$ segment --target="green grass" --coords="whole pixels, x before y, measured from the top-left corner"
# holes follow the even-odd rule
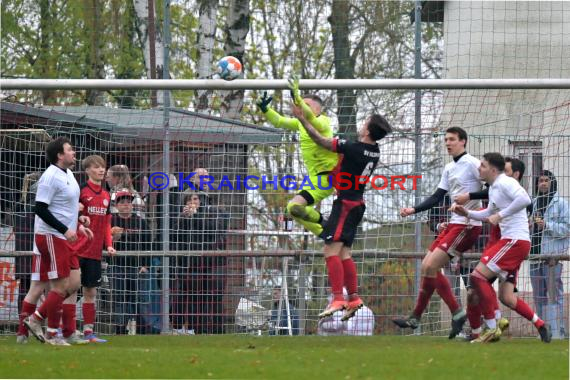
[[[53,347],[30,341],[27,345],[16,345],[14,336],[0,338],[0,378],[206,378],[321,379],[442,379],[568,379],[568,341],[556,341],[546,345],[535,339],[505,339],[495,344],[477,345],[440,338],[388,336],[362,337],[316,337],[190,336],[139,336],[111,337],[108,344],[68,347]]]

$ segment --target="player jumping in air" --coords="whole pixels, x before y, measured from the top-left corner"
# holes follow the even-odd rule
[[[530,234],[526,209],[531,203],[530,197],[516,179],[504,175],[505,161],[502,155],[498,153],[486,153],[483,157],[479,171],[482,180],[490,184],[489,195],[489,206],[485,209],[480,211],[468,210],[464,206],[453,204],[450,210],[461,216],[481,221],[487,221],[494,225],[499,224],[501,233],[501,239],[485,249],[479,263],[470,276],[470,280],[479,297],[480,305],[488,330],[471,343],[482,343],[494,341],[501,335],[501,330],[497,326],[495,315],[495,305],[496,293],[491,283],[497,276],[500,280],[499,291],[499,298],[501,302],[534,324],[538,331],[543,342],[549,343],[552,336],[549,325],[545,324],[524,301],[514,294],[515,281],[521,264],[527,257],[530,251]]]
[[[452,328],[449,338],[453,338],[461,331],[466,320],[466,312],[459,305],[453,293],[449,282],[441,269],[449,263],[450,259],[461,254],[471,248],[476,241],[481,232],[481,221],[473,221],[458,215],[452,215],[450,222],[431,245],[422,263],[422,281],[415,308],[411,315],[404,319],[394,319],[393,321],[398,327],[417,329],[422,314],[430,301],[432,294],[436,290],[452,312]],[[453,161],[445,166],[439,185],[435,193],[418,205],[411,208],[404,208],[399,212],[403,218],[432,208],[440,203],[449,191],[452,202],[458,194],[466,192],[475,192],[481,190],[481,185],[478,169],[481,162],[466,152],[467,134],[464,130],[458,127],[454,127],[446,129],[445,140],[448,153],[452,156]],[[466,208],[475,210],[481,207],[481,201],[472,201],[466,204]]]
[[[310,184],[306,183],[287,205],[287,212],[298,222],[317,236],[322,232],[322,215],[313,207],[335,191],[329,181],[329,175],[338,163],[338,155],[320,146],[313,141],[302,126],[298,118],[289,118],[279,115],[270,105],[272,98],[265,93],[257,105],[271,124],[278,128],[282,128],[292,131],[299,132],[301,153],[309,175]],[[295,79],[291,84],[291,91],[294,103],[303,110],[303,116],[318,132],[322,136],[326,138],[332,138],[333,134],[329,118],[322,113],[322,101],[317,95],[308,95],[301,97],[299,93],[298,83]]]
[[[369,117],[363,127],[359,130],[357,143],[335,138],[329,138],[321,135],[304,116],[301,108],[294,108],[294,114],[298,117],[307,133],[318,145],[330,151],[342,154],[339,174],[343,179],[343,186],[337,186],[338,195],[333,204],[331,214],[320,235],[325,241],[324,254],[328,272],[328,276],[333,295],[333,300],[323,312],[319,314],[319,318],[324,318],[332,315],[338,311],[346,309],[342,318],[343,322],[352,317],[362,306],[363,302],[358,294],[358,278],[355,264],[351,257],[351,247],[356,234],[357,227],[361,221],[365,211],[365,203],[363,197],[367,180],[372,174],[379,160],[380,152],[376,142],[392,132],[391,126],[382,116],[375,114]],[[348,303],[343,297],[343,284],[348,292]]]

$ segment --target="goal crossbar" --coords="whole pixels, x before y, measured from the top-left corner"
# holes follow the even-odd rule
[[[194,90],[199,89],[222,90],[249,89],[287,89],[288,84],[287,80],[251,79],[228,81],[207,79],[177,80],[103,79],[0,79],[0,89],[4,90],[25,89],[33,90],[80,89],[89,89],[110,90],[114,89],[167,90]],[[299,88],[304,89],[570,89],[570,79],[305,79],[299,81]]]

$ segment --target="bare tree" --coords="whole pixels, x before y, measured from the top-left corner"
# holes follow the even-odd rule
[[[89,54],[86,55],[87,60],[86,65],[87,73],[87,77],[91,79],[105,79],[105,72],[103,58],[103,49],[104,39],[102,38],[104,26],[101,17],[104,4],[99,0],[91,0],[91,2],[84,1],[84,11],[86,39],[89,45]],[[104,99],[103,92],[98,90],[87,90],[86,95],[86,103],[90,105],[100,105],[104,104]]]
[[[356,60],[355,54],[351,56],[350,32],[350,2],[343,0],[333,0],[331,11],[331,15],[328,19],[331,26],[335,68],[335,79],[354,79],[355,64]],[[356,99],[356,91],[349,89],[339,89],[337,92],[337,112],[339,123],[339,132],[348,138],[352,139],[356,134],[356,113],[355,109]],[[364,40],[365,36],[362,36],[360,41]]]
[[[147,78],[151,78],[154,76],[151,71],[155,70],[156,76],[161,79],[164,65],[164,44],[162,38],[162,34],[157,31],[154,43],[155,47],[154,51],[151,51],[151,43],[149,31],[149,1],[155,1],[153,0],[133,0],[134,10],[135,10],[137,31],[139,44],[143,50],[143,54],[145,66],[147,73]],[[158,92],[157,100],[158,104],[163,104],[163,91]],[[151,61],[155,61],[154,67],[152,67]],[[150,58],[154,54],[155,59]]]
[[[236,57],[244,66],[244,55],[246,44],[246,38],[249,32],[250,20],[250,13],[249,0],[230,0],[225,29],[225,35],[224,54]],[[224,96],[221,108],[221,113],[223,117],[234,119],[240,119],[241,111],[243,107],[244,90],[238,90],[236,91],[228,91]],[[243,71],[241,76],[243,78]]]
[[[208,78],[212,76],[212,70],[214,58],[215,37],[217,29],[218,0],[199,0],[199,25],[197,35],[197,46],[198,64],[197,71],[199,79]],[[209,108],[209,99],[212,93],[212,90],[198,90],[196,93],[196,99],[195,106],[197,110],[203,110]]]

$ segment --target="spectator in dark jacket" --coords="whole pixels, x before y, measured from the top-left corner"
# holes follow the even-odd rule
[[[133,212],[133,194],[127,188],[116,191],[116,205],[118,212],[112,217],[111,228],[116,254],[111,260],[110,268],[113,287],[113,301],[117,334],[125,334],[127,323],[131,320],[137,320],[138,315],[137,304],[142,302],[148,290],[148,268],[150,264],[150,257],[140,254],[128,255],[130,251],[148,251],[152,249],[151,234],[145,220],[140,217]]]
[[[225,273],[226,261],[224,256],[214,256],[213,251],[225,249],[225,235],[228,224],[227,214],[220,208],[212,205],[209,197],[204,192],[190,192],[185,194],[183,209],[176,222],[176,227],[173,231],[171,238],[174,248],[179,251],[208,251],[203,254],[178,256],[172,261],[176,264],[172,271],[174,278],[172,285],[172,300],[171,307],[172,325],[175,332],[180,334],[189,333],[221,333],[223,329],[223,299],[225,284]]]

